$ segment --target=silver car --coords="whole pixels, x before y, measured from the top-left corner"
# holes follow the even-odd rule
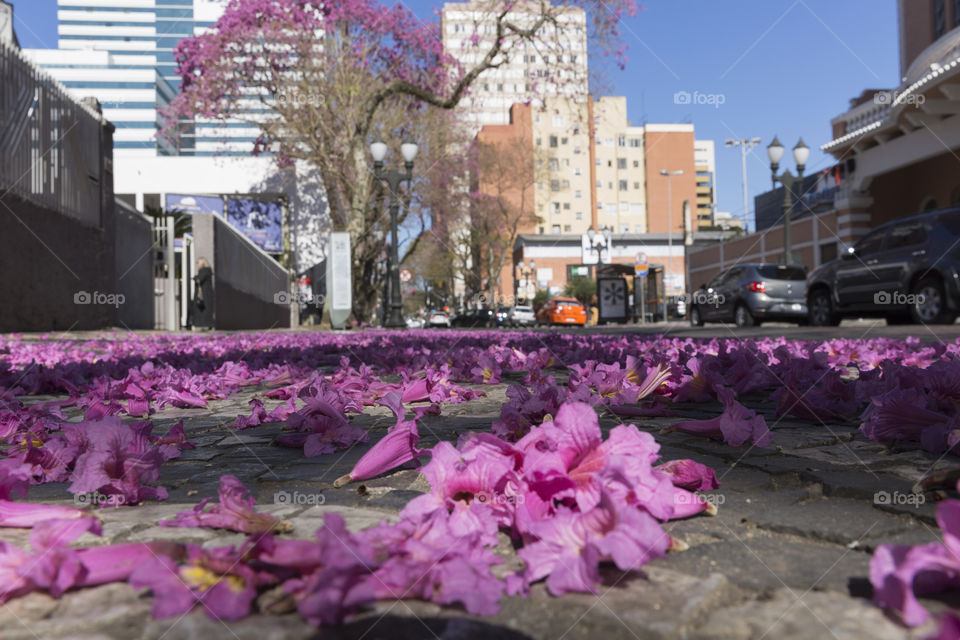
[[[733,322],[739,327],[758,326],[764,321],[778,321],[795,322],[801,325],[807,324],[807,306],[804,294],[807,271],[803,266],[753,263],[735,265],[722,272],[692,295],[689,315],[691,326],[701,326],[706,322]]]
[[[523,305],[517,305],[509,309],[507,316],[507,324],[514,327],[519,326],[534,326],[536,323],[536,318],[532,307]]]

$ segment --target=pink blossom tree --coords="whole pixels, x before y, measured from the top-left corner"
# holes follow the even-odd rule
[[[498,68],[521,51],[563,55],[564,33],[575,39],[577,30],[586,28],[596,51],[624,62],[617,26],[621,16],[637,11],[636,0],[560,0],[556,5],[542,0],[474,0],[462,6],[473,18],[473,33],[464,33],[460,51],[444,51],[439,23],[423,23],[400,4],[386,8],[375,0],[230,0],[223,15],[210,31],[181,41],[175,52],[182,90],[168,107],[166,134],[175,137],[196,122],[244,121],[261,131],[252,151],[273,153],[281,167],[302,159],[315,166],[326,190],[333,228],[350,232],[355,244],[383,244],[385,236],[368,227],[378,197],[367,149],[375,136],[388,141],[414,134],[420,142],[435,122],[434,113],[457,107],[484,72]],[[464,144],[431,149],[417,160],[420,167],[444,161],[456,173],[456,155]],[[369,281],[355,277],[355,317],[365,320],[371,293]],[[353,255],[357,274],[372,268],[361,263],[379,252],[367,247]],[[562,84],[572,77],[558,62],[549,83]],[[567,19],[575,9],[583,9],[588,17],[585,26]]]

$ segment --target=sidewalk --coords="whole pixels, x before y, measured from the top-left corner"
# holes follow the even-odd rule
[[[232,624],[210,620],[199,608],[179,619],[151,620],[151,601],[123,583],[66,593],[59,601],[37,592],[0,606],[0,629],[5,640],[48,638],[232,638],[264,640],[270,638],[547,638],[811,638],[920,638],[931,634],[932,623],[910,634],[869,602],[868,563],[873,549],[882,541],[915,544],[937,540],[933,503],[905,503],[914,483],[931,471],[952,466],[915,449],[890,452],[885,446],[854,437],[855,424],[813,424],[773,417],[773,405],[750,401],[775,432],[773,448],[736,448],[678,433],[660,435],[660,429],[679,420],[715,417],[720,405],[681,405],[682,416],[631,421],[654,434],[666,459],[689,457],[715,468],[721,487],[713,493],[719,514],[668,523],[665,529],[690,547],[648,564],[640,575],[611,570],[598,595],[548,596],[541,582],[527,598],[504,597],[499,615],[482,619],[417,601],[385,602],[341,628],[316,630],[295,614],[253,616]],[[395,422],[388,410],[377,406],[352,421],[371,430],[371,443],[334,454],[305,459],[301,450],[270,446],[281,426],[269,424],[238,432],[223,426],[248,411],[249,391],[200,409],[168,409],[153,416],[158,434],[182,418],[188,438],[199,446],[161,467],[160,483],[171,491],[168,501],[99,511],[104,521],[103,539],[86,535],[80,542],[92,545],[128,541],[171,540],[214,546],[241,543],[245,535],[197,528],[160,528],[156,523],[215,495],[221,474],[232,473],[256,494],[259,509],[283,517],[294,524],[289,537],[310,539],[328,511],[342,513],[351,529],[362,529],[394,515],[428,486],[416,470],[404,470],[366,482],[333,489],[333,484]],[[480,387],[488,396],[465,404],[445,405],[441,416],[426,416],[420,424],[421,446],[427,447],[470,430],[485,431],[498,416],[507,384]],[[69,504],[65,483],[31,487],[31,501]],[[0,529],[0,540],[26,546],[30,530]],[[507,568],[516,568],[519,561],[505,538],[499,548]],[[262,611],[279,595],[269,592],[259,598]],[[936,614],[944,605],[924,599],[924,605]],[[610,417],[600,418],[605,430],[618,422]]]

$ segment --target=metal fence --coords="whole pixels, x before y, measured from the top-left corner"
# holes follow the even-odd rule
[[[101,119],[95,111],[70,96],[65,88],[25,58],[18,49],[0,41],[0,196],[12,192],[43,206],[93,226],[101,226],[102,150]]]

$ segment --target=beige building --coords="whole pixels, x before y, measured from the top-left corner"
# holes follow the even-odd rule
[[[536,231],[543,233],[581,235],[591,226],[597,230],[607,226],[617,233],[646,233],[646,222],[643,138],[644,128],[630,126],[626,116],[626,99],[622,97],[604,97],[588,104],[560,98],[548,99],[544,109],[534,111],[532,129],[539,163],[547,164],[547,177],[537,185],[535,201],[536,213],[544,221]],[[591,145],[590,126],[592,117],[594,141]]]
[[[716,196],[716,180],[715,149],[714,140],[696,140],[694,144],[694,157],[696,176],[696,214],[698,226],[711,226],[718,224],[715,218]]]
[[[516,42],[504,50],[499,68],[485,70],[475,81],[459,107],[464,112],[464,120],[476,133],[483,125],[506,125],[510,123],[509,110],[514,103],[529,103],[535,108],[542,107],[544,97],[565,96],[586,104],[588,96],[586,14],[578,7],[551,7],[546,3],[546,10],[557,17],[557,26],[550,25],[542,29],[536,42]],[[472,0],[468,2],[446,3],[442,11],[441,26],[444,50],[459,61],[465,72],[474,67],[491,48],[496,29],[496,18],[504,3],[498,0]],[[541,14],[541,3],[516,3],[507,19],[521,27],[528,25]]]

